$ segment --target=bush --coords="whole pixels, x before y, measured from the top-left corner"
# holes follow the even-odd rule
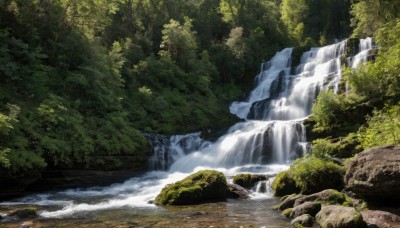
[[[300,190],[296,185],[295,181],[292,176],[290,170],[279,173],[278,175],[277,175],[272,184],[272,189],[274,190],[274,194],[277,196],[282,196],[300,192]]]
[[[398,144],[400,141],[400,105],[398,105],[379,111],[374,111],[372,116],[368,120],[367,126],[359,130],[358,135],[358,139],[362,145],[365,149],[387,144]]]
[[[331,138],[317,139],[313,141],[312,154],[317,157],[322,158],[330,158],[334,157],[339,158],[349,158],[355,155],[356,153],[361,151],[358,140],[356,135],[352,133],[347,136],[343,138],[329,139]]]
[[[296,160],[291,166],[290,169],[279,174],[274,181],[272,187],[275,192],[275,195],[279,196],[297,193],[309,194],[318,192],[327,189],[333,189],[340,190],[344,187],[343,178],[344,172],[343,168],[333,162],[312,156],[307,156]]]
[[[341,96],[335,94],[330,90],[322,92],[317,98],[317,100],[314,104],[312,108],[313,116],[313,120],[315,120],[317,124],[315,126],[314,131],[326,131],[338,126],[340,122],[339,117],[337,114],[342,112],[344,109],[344,105]]]

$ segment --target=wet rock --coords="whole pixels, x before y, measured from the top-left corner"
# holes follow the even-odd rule
[[[362,211],[361,213],[364,220],[367,223],[368,227],[389,228],[400,227],[400,216],[393,214],[389,212],[376,210],[369,210],[365,211]]]
[[[346,187],[358,195],[365,197],[367,200],[384,202],[400,201],[400,146],[386,146],[384,147],[380,147],[369,149],[358,154],[354,159],[350,161],[347,167],[345,178]]]
[[[294,227],[312,227],[314,223],[313,218],[311,215],[307,214],[304,214],[298,217],[297,217],[291,221],[291,225]]]
[[[313,202],[317,201],[322,203],[324,205],[352,205],[352,200],[343,193],[337,191],[333,189],[327,189],[320,192],[316,193],[296,199],[293,206],[295,207],[304,203],[305,202]]]
[[[21,219],[28,218],[32,218],[37,217],[37,212],[35,208],[25,208],[21,209],[18,209],[12,212],[7,216],[12,217],[17,217]]]
[[[227,197],[229,198],[238,199],[238,198],[242,199],[249,198],[249,193],[246,189],[239,185],[235,184],[228,184],[227,193]]]
[[[235,176],[233,180],[233,183],[241,186],[245,188],[250,188],[254,187],[255,184],[260,181],[264,181],[270,178],[265,175],[247,174],[239,174]]]
[[[195,204],[212,201],[222,201],[226,200],[227,196],[227,186],[226,179],[223,173],[217,171],[211,170],[202,170],[187,177],[182,180],[177,182],[173,184],[168,185],[162,189],[161,193],[156,197],[155,202],[156,205],[186,205]]]
[[[293,209],[294,208],[288,208],[284,210],[283,210],[281,214],[282,215],[288,218],[290,218],[290,215]]]
[[[20,228],[33,228],[34,227],[34,223],[31,221],[25,221],[27,222],[23,222],[19,227]]]
[[[308,214],[314,216],[321,210],[321,203],[317,202],[306,202],[304,203],[293,208],[293,209],[290,215],[291,218],[295,218],[305,214]]]
[[[319,224],[322,228],[362,228],[366,227],[366,223],[365,223],[361,214],[353,208],[349,207],[335,205],[326,206],[322,207],[321,211],[316,215],[316,219]]]
[[[295,201],[298,199],[305,197],[304,195],[293,195],[291,196],[290,196],[283,200],[283,201],[279,206],[279,210],[284,210],[288,208],[294,207]]]

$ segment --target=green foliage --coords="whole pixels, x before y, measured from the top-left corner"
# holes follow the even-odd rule
[[[336,164],[330,161],[322,159],[312,156],[302,158],[298,159],[290,166],[291,174],[296,183],[296,186],[300,188],[302,193],[308,194],[317,192],[326,189],[334,189],[341,190],[343,187],[343,178],[344,172],[343,168]]]
[[[330,138],[317,139],[312,142],[313,145],[312,150],[312,154],[317,157],[324,158],[349,158],[353,156],[360,151],[359,143],[357,139],[357,134],[352,133],[347,136],[343,138],[329,139]]]
[[[288,171],[287,171],[284,171],[278,174],[275,178],[272,184],[272,188],[276,196],[283,196],[295,193],[299,193],[301,189],[297,187],[295,181],[292,176],[289,169]]]
[[[186,17],[185,19],[185,23],[182,25],[177,21],[171,19],[169,23],[164,25],[162,40],[160,47],[163,49],[160,52],[160,56],[167,58],[170,58],[176,62],[179,67],[186,68],[190,61],[195,58],[195,51],[197,47],[195,36],[197,34],[191,30],[192,24],[192,20]]]
[[[318,1],[294,0],[283,0],[281,4],[281,18],[289,33],[297,43],[303,46],[318,43],[322,45],[328,40],[330,41],[335,38],[342,37],[342,38],[347,37],[350,31],[348,23],[349,17],[350,0],[322,0]]]
[[[316,156],[306,156],[295,161],[291,166],[289,170],[279,173],[275,179],[272,185],[275,195],[280,196],[296,193],[309,194],[318,192],[327,189],[334,189],[341,190],[343,187],[343,181],[344,169],[338,165],[330,161],[315,157]]]
[[[209,201],[223,201],[226,199],[227,187],[227,183],[225,177],[221,172],[210,170],[202,170],[190,175],[182,180],[170,185],[164,187],[160,194],[156,197],[155,202],[158,205],[168,205],[191,204],[195,204],[204,202]]]
[[[351,12],[353,17],[351,21],[353,27],[355,27],[353,32],[353,36],[358,37],[373,36],[381,28],[387,23],[397,19],[400,15],[400,5],[399,1],[395,0],[365,0],[363,1],[359,1],[352,5]]]
[[[359,130],[358,135],[358,139],[363,147],[363,148],[367,149],[373,147],[390,144],[400,144],[400,105],[396,105],[389,108],[389,107],[379,111],[377,110],[374,111],[372,116],[368,118],[367,125]]]
[[[335,95],[332,90],[327,90],[329,91],[324,91],[319,94],[315,103],[314,102],[312,109],[313,115],[312,119],[316,121],[316,124],[314,130],[317,131],[324,131],[329,130],[336,127],[340,124],[340,120],[337,114],[344,111],[343,96]]]

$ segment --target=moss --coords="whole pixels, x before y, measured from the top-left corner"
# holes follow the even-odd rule
[[[234,177],[233,182],[235,184],[237,184],[245,188],[252,188],[258,181],[262,181],[267,179],[267,177],[263,175],[242,174],[241,174],[239,174]]]
[[[36,208],[22,208],[24,209],[19,209],[10,213],[9,216],[11,217],[28,218],[32,218],[37,216],[37,213]]]
[[[274,194],[277,196],[282,196],[300,192],[300,190],[296,185],[295,181],[291,175],[290,170],[279,173],[278,175],[277,175],[272,184],[272,189],[274,190]]]
[[[227,185],[225,177],[221,172],[210,170],[204,170],[193,174],[189,176],[182,180],[170,185],[168,185],[162,189],[161,193],[156,197],[155,202],[156,205],[175,205],[196,204],[209,201],[221,201],[226,199],[227,191]]]
[[[291,213],[293,210],[293,208],[288,208],[284,210],[284,212],[283,210],[281,214],[286,217],[289,218]]]
[[[293,197],[299,195],[297,194],[289,194],[291,195],[286,195],[280,198],[280,202],[282,202],[289,198],[289,197]]]
[[[331,161],[313,156],[306,156],[295,161],[291,166],[289,170],[279,173],[276,177],[272,185],[272,188],[276,196],[282,196],[295,193],[310,194],[318,192],[327,189],[334,189],[339,190],[343,189],[344,185],[343,181],[344,169],[340,166]]]

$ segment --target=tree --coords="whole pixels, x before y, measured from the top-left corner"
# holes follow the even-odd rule
[[[180,67],[185,68],[187,67],[189,62],[196,57],[195,52],[197,48],[196,37],[196,32],[191,31],[192,25],[192,20],[186,17],[183,26],[177,21],[171,19],[169,23],[165,25],[162,32],[163,36],[162,42],[160,46],[162,50],[159,52],[162,57],[170,58],[176,62]]]

